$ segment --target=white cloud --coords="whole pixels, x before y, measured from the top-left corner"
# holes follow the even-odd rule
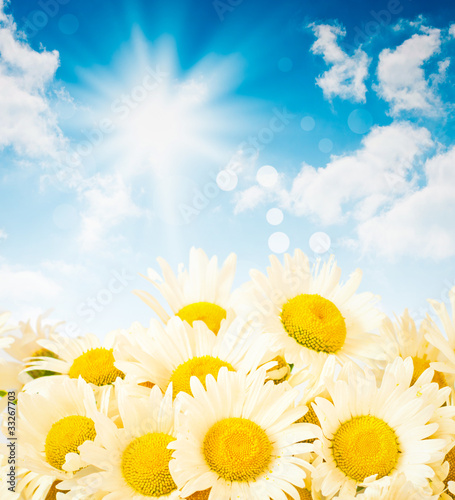
[[[8,237],[8,235],[5,230],[4,230],[0,228],[0,239],[7,239]]]
[[[311,27],[317,38],[311,48],[312,53],[322,55],[327,65],[331,65],[330,69],[323,73],[316,81],[317,85],[321,87],[325,98],[330,99],[336,97],[357,102],[365,102],[367,89],[364,82],[368,75],[368,68],[371,60],[363,50],[359,47],[351,57],[339,47],[337,41],[338,37],[345,37],[346,31],[340,27],[322,24],[320,25],[312,24]]]
[[[276,190],[265,190],[255,185],[237,196],[235,213],[252,208],[263,202],[273,199],[283,208],[298,216],[308,216],[315,218],[323,224],[340,223],[350,215],[357,220],[363,220],[376,214],[380,208],[385,206],[397,197],[402,196],[411,190],[414,184],[411,173],[416,161],[433,143],[427,129],[416,127],[408,123],[399,122],[383,127],[375,127],[364,139],[360,148],[354,153],[341,156],[334,156],[324,168],[316,168],[304,163],[301,170],[293,180],[290,190],[284,189],[280,184]]]
[[[317,169],[305,163],[292,182],[290,189],[285,189],[281,183],[276,189],[266,189],[255,185],[237,195],[235,213],[254,208],[264,202],[272,202],[295,215],[312,217],[323,224],[346,223],[351,224],[357,239],[345,239],[340,243],[351,248],[392,259],[402,257],[442,259],[455,256],[455,168],[455,145],[424,160],[435,145],[428,130],[405,122],[394,122],[390,126],[374,128],[364,140],[360,148],[352,154],[332,158],[326,167]]]
[[[4,262],[0,264],[0,302],[8,307],[26,303],[33,304],[41,303],[49,301],[46,307],[50,306],[52,301],[57,299],[62,290],[60,286],[40,271],[30,270],[24,268],[20,266],[12,266]]]
[[[433,115],[441,112],[442,103],[437,93],[437,86],[444,78],[450,60],[446,59],[438,64],[438,72],[426,78],[423,65],[441,50],[441,31],[437,29],[430,29],[422,27],[423,33],[413,35],[394,50],[386,49],[380,53],[377,71],[378,83],[375,89],[381,97],[389,103],[391,107],[390,111],[392,115],[396,115],[403,111],[417,111],[429,115]]]
[[[253,153],[251,151],[252,147],[248,148],[248,144],[241,144],[235,152],[231,157],[226,166],[224,170],[228,172],[232,172],[238,175],[250,175],[254,172],[256,165],[257,160],[259,156],[259,150],[255,149]]]
[[[4,11],[5,7],[5,0],[1,0],[0,1],[0,21],[5,21],[6,19],[6,15]],[[6,0],[7,1],[9,0]]]
[[[427,155],[435,145],[427,129],[404,122],[395,122],[388,126],[375,128],[364,140],[361,147],[353,154],[332,158],[326,167],[317,169],[306,164],[292,181],[292,187],[287,191],[281,184],[275,189],[265,189],[255,185],[240,193],[237,198],[236,213],[253,208],[266,201],[272,202],[295,215],[314,217],[323,224],[352,223],[356,239],[343,239],[340,243],[351,248],[392,259],[402,257],[442,259],[455,256],[455,168],[455,145],[424,160],[422,155]]]
[[[438,154],[427,161],[425,165],[426,185],[414,191],[405,197],[396,201],[388,211],[360,224],[358,228],[359,244],[363,251],[373,251],[391,258],[398,256],[427,257],[437,259],[455,256],[455,227],[453,223],[455,219],[455,172],[453,167],[455,163],[455,146],[446,152]]]
[[[455,37],[455,23],[453,24],[449,27],[449,35],[452,35],[450,36]]]
[[[56,156],[61,149],[64,141],[55,116],[50,108],[47,93],[59,65],[59,56],[57,51],[50,52],[45,50],[37,52],[21,39],[11,16],[4,14],[4,2],[0,1],[0,150],[6,147],[11,147],[20,155],[36,158]]]
[[[264,202],[267,195],[267,190],[259,186],[255,185],[250,187],[243,191],[237,193],[235,202],[234,213],[237,214],[254,208],[258,205]]]
[[[88,272],[86,268],[80,265],[70,263],[60,260],[49,260],[42,262],[41,267],[47,271],[60,275],[70,276],[72,275],[76,275],[80,277]]]
[[[134,203],[131,197],[131,190],[125,183],[119,175],[101,175],[99,174],[86,181],[83,187],[80,191],[80,198],[86,208],[82,214],[81,231],[79,236],[79,240],[83,248],[87,250],[92,249],[99,245],[103,240],[108,230],[120,223],[127,217],[136,217],[142,215],[143,211]]]
[[[13,321],[25,320],[30,318],[33,322],[41,314],[59,305],[63,296],[64,289],[61,284],[48,274],[44,266],[40,266],[33,269],[20,265],[9,262],[0,256],[0,299],[1,309],[12,311],[12,317]],[[65,295],[72,290],[65,290]]]
[[[52,110],[52,105],[61,102],[67,102],[72,99],[63,88],[56,89],[55,75],[59,64],[59,55],[57,51],[33,50],[18,30],[11,15],[5,14],[5,1],[0,0],[0,153],[6,149],[14,153],[17,164],[32,164],[36,161],[45,171],[41,178],[42,186],[51,181],[75,191],[85,208],[82,218],[80,240],[84,247],[91,247],[103,240],[108,230],[129,216],[136,215],[140,212],[130,197],[130,191],[118,175],[96,175],[90,178],[86,177],[83,168],[66,168],[65,163],[68,153],[68,140],[59,128],[57,115]],[[53,171],[52,166],[58,167]]]
[[[409,190],[411,182],[407,178],[416,160],[432,143],[429,132],[424,128],[415,127],[407,123],[394,123],[384,127],[375,127],[362,142],[362,146],[353,154],[333,157],[326,167],[317,169],[305,164],[293,182],[291,190],[282,200],[282,204],[297,215],[315,215],[324,225],[339,222],[349,213],[357,219],[366,219],[391,200]]]

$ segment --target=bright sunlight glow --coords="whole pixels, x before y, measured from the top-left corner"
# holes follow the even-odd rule
[[[97,147],[93,158],[99,169],[100,163],[108,163],[130,176],[149,172],[159,176],[164,172],[177,174],[180,166],[195,165],[196,169],[223,168],[242,136],[245,120],[241,119],[247,112],[251,118],[254,114],[245,104],[246,100],[236,97],[234,93],[241,80],[242,60],[235,56],[219,56],[210,54],[185,71],[181,69],[174,40],[168,36],[151,43],[141,33],[135,33],[130,44],[122,48],[114,59],[109,75],[103,70],[80,72],[87,85],[82,99],[90,104],[90,113],[80,113],[73,125],[80,130],[90,128],[89,120],[96,126],[107,119],[112,125],[112,129]]]

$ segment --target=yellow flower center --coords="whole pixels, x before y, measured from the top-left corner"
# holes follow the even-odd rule
[[[136,492],[146,496],[157,497],[169,494],[177,488],[173,480],[169,470],[169,463],[172,457],[172,450],[167,449],[168,444],[176,439],[174,437],[164,433],[149,433],[145,435],[137,438],[128,445],[123,453],[121,461],[121,468],[124,479]]]
[[[305,347],[319,352],[334,353],[344,346],[346,335],[346,327],[345,320],[336,306],[330,301],[316,294],[301,294],[291,299],[282,306],[281,319],[284,327],[289,336],[293,338],[296,342]]]
[[[265,431],[258,425],[249,419],[232,417],[218,421],[208,430],[203,443],[203,452],[205,459],[211,470],[227,481],[253,481],[267,469],[272,457],[272,445]]]
[[[300,496],[300,500],[312,500],[313,497],[312,496],[311,492],[306,488],[302,488],[295,486]],[[291,498],[287,493],[286,496],[288,500],[292,500],[292,496]]]
[[[46,438],[45,445],[45,453],[47,462],[52,466],[60,470],[64,464],[67,453],[78,453],[78,447],[86,441],[89,440],[93,441],[96,435],[95,426],[94,421],[90,418],[84,416],[75,415],[62,418],[53,424]]]
[[[101,386],[113,383],[119,377],[123,379],[125,375],[122,371],[118,370],[114,365],[113,349],[99,348],[95,348],[87,351],[74,360],[68,374],[72,378],[77,378],[80,376],[88,383],[93,383],[94,385]]]
[[[183,321],[187,321],[192,326],[194,321],[204,321],[208,328],[216,334],[218,334],[222,320],[226,318],[226,310],[218,305],[210,302],[197,302],[183,307],[176,315],[180,317]]]
[[[192,376],[196,376],[198,378],[205,388],[206,386],[206,376],[210,374],[217,378],[219,370],[223,367],[227,367],[229,371],[235,371],[231,364],[222,360],[217,357],[207,356],[196,357],[192,358],[178,366],[174,371],[170,379],[173,384],[173,394],[177,395],[181,390],[191,395],[190,380]]]
[[[424,371],[430,367],[430,363],[425,356],[423,358],[417,357],[413,357],[414,370],[413,375],[411,382],[411,385],[413,385]],[[438,384],[440,388],[448,386],[444,374],[438,371],[434,371],[434,375],[432,381]]]
[[[377,474],[377,480],[387,475],[393,470],[397,463],[400,451],[397,437],[393,429],[381,419],[370,415],[366,415],[353,418],[341,425],[333,438],[333,446],[332,451],[337,466],[349,477],[360,483],[367,477]]]
[[[444,481],[444,483],[447,489],[449,481],[455,481],[455,446],[451,448],[451,449],[446,455],[444,459],[445,462],[446,460],[449,464],[449,471],[447,476]],[[450,492],[447,490],[444,492],[452,498],[455,498],[455,495]]]
[[[54,353],[45,348],[41,348],[33,353],[30,357],[33,358],[49,357],[51,358],[58,359],[58,356]],[[34,379],[46,376],[56,375],[58,373],[51,371],[47,370],[43,370],[37,369],[38,370],[33,370],[26,372]],[[28,367],[32,365],[28,364],[25,366]]]

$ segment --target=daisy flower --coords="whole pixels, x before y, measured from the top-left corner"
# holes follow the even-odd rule
[[[448,385],[453,389],[455,380],[455,287],[449,291],[449,297],[451,308],[451,317],[445,304],[434,300],[429,300],[442,325],[445,335],[433,319],[428,316],[422,323],[423,330],[425,331],[425,338],[440,352],[439,360],[431,363],[432,368],[443,373]]]
[[[293,423],[305,413],[305,408],[294,408],[294,401],[298,393],[294,390],[287,390],[285,384],[276,385],[271,381],[266,382],[266,371],[264,367],[248,375],[230,372],[225,368],[221,368],[217,381],[211,376],[207,377],[206,388],[195,376],[191,380],[191,388],[194,398],[182,392],[179,398],[182,405],[182,416],[177,440],[170,443],[169,448],[175,449],[170,466],[172,476],[181,490],[181,497],[186,498],[198,492],[205,492],[203,497],[209,500],[234,499],[244,500],[283,499],[287,493],[294,500],[301,498],[297,488],[305,489],[306,470],[311,470],[311,464],[295,455],[311,452],[313,444],[298,442],[316,437],[317,427],[306,423]]]
[[[412,356],[414,369],[411,385],[416,381],[425,370],[431,366],[434,370],[434,362],[437,362],[441,356],[441,352],[427,340],[425,336],[426,330],[422,324],[418,331],[414,321],[406,309],[401,317],[397,319],[396,323],[392,322],[388,317],[385,318],[380,328],[382,348],[386,355],[386,359],[388,363],[393,362],[396,357],[400,357],[404,359]],[[438,383],[440,387],[448,386],[444,373],[439,371],[435,371],[433,382]]]
[[[43,325],[42,321],[45,315],[41,315],[37,319],[35,328],[31,326],[30,320],[26,323],[20,322],[17,328],[14,328],[13,336],[9,337],[8,346],[4,347],[7,354],[14,359],[12,361],[0,360],[0,378],[1,384],[0,396],[4,395],[8,389],[13,389],[20,392],[25,384],[36,378],[55,374],[46,370],[33,370],[27,373],[23,372],[30,358],[37,356],[42,356],[57,357],[54,353],[42,348],[38,343],[38,340],[47,338],[51,335],[53,335],[58,324],[52,325]],[[0,400],[0,411],[2,411],[6,404],[4,400]],[[0,325],[2,322],[2,317],[7,318],[10,314],[0,315]],[[1,334],[1,325],[0,327],[0,336]],[[11,331],[10,327],[7,331]]]
[[[119,409],[124,426],[121,430],[104,415],[98,414],[95,418],[96,439],[92,442],[87,442],[79,448],[81,461],[85,464],[90,464],[96,467],[96,473],[62,483],[62,487],[73,490],[77,484],[82,491],[90,492],[90,486],[94,481],[99,489],[106,492],[105,500],[145,499],[143,498],[176,500],[180,498],[175,482],[169,471],[169,464],[173,450],[168,449],[168,444],[176,440],[175,409],[172,394],[172,386],[163,395],[158,387],[152,387],[148,397],[141,397],[141,387],[133,386],[128,391],[125,385],[119,392]]]
[[[376,336],[369,333],[379,325],[383,315],[372,306],[375,298],[371,293],[355,294],[360,282],[362,274],[360,270],[355,271],[344,286],[339,283],[341,271],[332,258],[321,266],[319,260],[312,273],[308,257],[300,250],[296,250],[293,257],[286,253],[283,266],[275,256],[270,257],[271,266],[267,270],[267,276],[254,269],[250,274],[252,281],[244,287],[244,302],[250,305],[247,319],[263,331],[272,333],[273,348],[284,349],[286,360],[297,367],[314,366],[325,362],[329,354],[334,354],[343,362],[352,358],[364,360],[377,357]]]
[[[32,326],[30,320],[26,323],[20,321],[18,328],[20,332],[20,336],[15,336],[12,345],[8,348],[7,353],[20,363],[25,363],[29,358],[38,357],[43,357],[47,356],[53,358],[57,357],[54,353],[45,349],[39,344],[39,340],[47,339],[54,336],[57,336],[56,329],[61,323],[49,324],[43,324],[43,320],[48,313],[45,313],[37,318],[35,327]],[[41,373],[39,370],[37,373],[31,372],[27,374],[34,379],[44,375],[48,375],[48,373]]]
[[[190,251],[189,264],[188,270],[181,268],[176,276],[167,262],[161,258],[157,259],[162,271],[163,278],[152,269],[148,270],[148,279],[158,290],[167,302],[173,314],[192,325],[194,321],[200,320],[205,322],[214,333],[218,333],[222,320],[226,318],[227,310],[233,306],[233,300],[231,290],[235,274],[236,262],[236,255],[231,253],[219,269],[217,257],[208,258],[202,249],[197,249],[193,247]],[[150,306],[164,323],[168,321],[170,316],[154,297],[147,292],[137,290],[133,292]]]
[[[328,387],[333,403],[319,397],[313,406],[321,425],[323,438],[315,443],[315,451],[326,460],[316,468],[313,479],[324,496],[331,498],[340,491],[340,497],[347,495],[354,496],[358,487],[387,487],[395,476],[402,472],[416,487],[429,488],[428,480],[436,474],[429,464],[442,459],[446,440],[429,438],[438,430],[438,424],[431,422],[435,410],[447,400],[450,390],[446,387],[439,390],[438,385],[430,383],[433,376],[433,369],[426,370],[412,387],[410,384],[414,369],[411,357],[404,360],[398,358],[386,369],[379,389],[372,371],[348,370],[346,380],[339,379]]]
[[[124,374],[114,366],[114,358],[113,351],[118,340],[118,334],[115,330],[107,335],[103,343],[93,333],[74,339],[55,335],[52,339],[41,339],[37,343],[47,350],[53,352],[58,357],[52,358],[47,356],[37,357],[32,359],[25,370],[28,373],[38,371],[49,371],[58,373],[52,377],[59,380],[70,378],[76,379],[80,376],[95,389],[102,390],[115,382],[117,378],[124,379]],[[41,385],[43,379],[38,379],[27,384],[27,390]]]
[[[148,383],[157,384],[164,392],[172,381],[175,395],[182,391],[191,394],[190,379],[195,375],[204,385],[207,375],[211,374],[216,378],[220,368],[225,367],[231,371],[243,370],[247,372],[256,369],[263,358],[267,348],[267,342],[264,342],[264,336],[251,332],[247,335],[242,329],[245,323],[238,318],[229,323],[229,317],[222,325],[217,336],[201,321],[194,322],[193,327],[177,317],[170,319],[166,327],[156,320],[152,320],[149,330],[144,332],[138,331],[128,346],[125,342],[115,352],[116,361],[115,366],[125,373],[131,383]]]
[[[39,475],[40,486],[44,499],[53,485],[55,490],[60,482],[74,476],[70,466],[72,462],[67,462],[67,454],[77,454],[78,446],[87,440],[93,440],[96,435],[94,416],[99,413],[97,407],[93,390],[84,380],[61,379],[47,378],[41,389],[40,393],[19,393],[18,398],[19,417],[20,425],[21,451],[18,464],[25,469]],[[101,412],[105,413],[107,404],[101,400],[100,405]],[[28,482],[34,479],[34,475],[28,477]]]

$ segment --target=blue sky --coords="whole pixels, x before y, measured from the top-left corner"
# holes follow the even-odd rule
[[[365,270],[361,289],[380,294],[385,312],[400,313],[407,306],[418,320],[427,312],[426,298],[446,300],[448,289],[455,285],[455,146],[454,141],[455,7],[451,1],[428,2],[413,0],[322,2],[297,1],[267,2],[253,0],[185,1],[134,1],[36,0],[0,2],[0,308],[12,310],[18,320],[53,307],[53,318],[69,321],[68,334],[92,331],[103,337],[109,329],[124,328],[136,320],[147,322],[151,312],[130,291],[148,287],[138,274],[155,265],[156,256],[163,256],[174,266],[187,260],[189,248],[194,245],[223,259],[231,252],[238,253],[238,284],[246,280],[251,266],[265,270],[269,255],[300,247],[314,259],[335,254],[346,278],[357,266]]]

